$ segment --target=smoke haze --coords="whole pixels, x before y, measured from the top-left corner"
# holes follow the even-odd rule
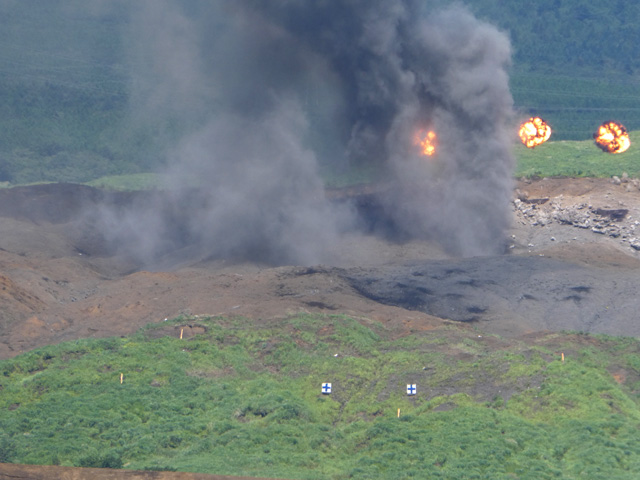
[[[360,224],[355,209],[326,200],[320,169],[340,172],[370,164],[385,169],[386,193],[380,197],[385,213],[402,236],[438,241],[454,254],[467,256],[500,253],[509,223],[513,165],[512,101],[506,72],[511,55],[508,37],[489,25],[479,21],[461,6],[430,10],[430,3],[407,0],[340,0],[317,2],[231,0],[214,2],[155,0],[134,3],[128,36],[129,59],[133,68],[131,106],[133,123],[170,116],[184,132],[167,152],[168,189],[161,197],[141,202],[125,212],[103,211],[102,220],[111,240],[143,261],[150,262],[188,244],[190,255],[244,258],[278,264],[292,263],[307,264],[331,261],[331,253],[345,233]],[[415,150],[412,139],[417,127],[430,128],[438,134],[438,155],[426,159]]]

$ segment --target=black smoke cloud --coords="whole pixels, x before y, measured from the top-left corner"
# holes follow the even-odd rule
[[[407,0],[343,0],[303,2],[288,0],[235,0],[212,2],[156,0],[135,3],[128,39],[132,76],[132,117],[136,123],[166,117],[179,124],[184,133],[167,152],[169,183],[162,196],[142,202],[123,212],[103,211],[102,220],[112,241],[148,263],[180,248],[198,256],[245,258],[279,264],[327,262],[344,233],[360,223],[353,208],[327,200],[319,170],[329,168],[338,172],[371,164],[385,170],[385,189],[379,200],[395,228],[407,237],[437,240],[452,253],[465,256],[500,253],[510,220],[512,157],[512,100],[508,87],[509,42],[505,35],[475,18],[461,6],[432,10],[430,3]],[[432,160],[419,156],[411,139],[419,125],[436,131],[439,151]]]

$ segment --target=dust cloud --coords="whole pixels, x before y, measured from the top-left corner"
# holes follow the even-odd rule
[[[511,52],[507,35],[473,17],[463,6],[436,7],[436,3],[405,0],[341,0],[317,2],[231,0],[214,2],[169,0],[152,0],[130,4],[131,14],[126,36],[127,56],[131,69],[131,119],[138,124],[168,118],[171,126],[157,134],[181,132],[165,151],[168,182],[164,192],[121,211],[105,210],[100,214],[102,228],[113,244],[144,262],[152,263],[176,252],[199,258],[238,258],[277,264],[311,264],[332,261],[332,253],[345,235],[363,224],[354,206],[327,200],[324,176],[370,169],[381,171],[385,189],[378,199],[398,238],[425,239],[438,242],[454,255],[473,256],[501,253],[509,224],[513,166],[513,103],[507,82]],[[432,158],[422,157],[411,141],[415,130],[424,126],[438,133],[437,154]]]

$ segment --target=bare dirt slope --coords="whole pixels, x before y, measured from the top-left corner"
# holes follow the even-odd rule
[[[33,480],[152,480],[261,480],[255,477],[237,477],[180,472],[161,472],[137,471],[118,469],[90,468],[83,468],[51,466],[9,464],[0,464],[0,480],[14,480],[18,479]]]
[[[0,190],[0,358],[8,358],[39,346],[77,338],[130,334],[145,324],[181,315],[242,315],[258,321],[303,312],[343,313],[382,322],[399,334],[435,327],[449,321],[472,322],[477,328],[509,336],[547,329],[568,329],[640,336],[640,329],[635,326],[636,297],[635,288],[640,262],[634,232],[640,218],[640,191],[630,182],[615,185],[609,179],[548,179],[518,183],[514,196],[513,227],[504,257],[451,259],[439,247],[424,242],[394,243],[375,236],[355,235],[345,240],[334,266],[271,266],[213,261],[184,262],[167,271],[146,271],[105,249],[99,238],[77,221],[81,205],[113,200],[100,191],[76,185],[47,185]],[[552,321],[560,305],[564,321]]]

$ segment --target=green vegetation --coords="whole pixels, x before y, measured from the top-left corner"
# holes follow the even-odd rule
[[[239,318],[181,318],[148,327],[127,338],[80,340],[40,349],[0,362],[0,462],[187,471],[302,479],[347,478],[540,479],[561,478],[634,479],[640,468],[640,396],[640,344],[636,339],[554,333],[537,339],[535,345],[479,335],[469,328],[445,327],[394,340],[380,324],[360,323],[346,316],[298,316],[261,325]],[[418,395],[409,398],[405,393],[406,383],[417,383]],[[333,383],[332,395],[320,394],[321,382]]]
[[[601,177],[622,176],[623,172],[632,178],[640,178],[640,151],[633,146],[640,144],[640,131],[630,132],[632,147],[626,152],[619,154],[612,154],[606,153],[596,147],[593,140],[577,141],[549,141],[532,149],[528,149],[519,143],[515,151],[517,166],[515,173],[517,177],[548,176]]]
[[[137,173],[139,174],[119,175],[101,177],[86,183],[87,185],[105,190],[120,191],[134,191],[147,190],[164,187],[171,180],[164,175],[152,173]]]
[[[573,141],[556,141],[554,132],[551,140],[531,150],[519,143],[515,144],[514,153],[516,161],[515,177],[548,177],[555,176],[608,178],[614,176],[620,177],[625,173],[631,178],[640,178],[640,151],[632,146],[640,143],[640,131],[634,131],[630,133],[632,148],[621,154],[608,154],[596,147],[593,140]],[[98,178],[86,183],[91,186],[111,190],[144,190],[154,188],[162,188],[169,179],[159,174],[141,174],[119,175]],[[380,180],[380,170],[375,168],[360,168],[354,167],[339,174],[329,168],[321,172],[328,188],[338,188],[374,182]],[[0,187],[9,185],[0,183]],[[194,186],[198,183],[194,178]]]
[[[540,116],[552,126],[554,140],[580,140],[591,139],[593,134],[603,122],[611,120],[622,123],[629,130],[640,130],[640,83],[632,79],[616,77],[612,78],[590,78],[574,77],[564,74],[538,74],[514,71],[511,76],[510,86],[517,110],[525,119],[531,116]]]
[[[540,115],[553,126],[557,140],[587,140],[601,123],[608,120],[620,121],[630,130],[640,130],[640,83],[637,76],[640,71],[640,61],[635,51],[640,35],[640,7],[636,4],[618,1],[596,3],[585,0],[541,0],[534,3],[511,0],[496,2],[489,0],[467,0],[466,3],[478,17],[497,26],[510,36],[513,49],[513,66],[511,74],[511,87],[517,109],[525,115]]]
[[[640,72],[640,62],[634,50],[640,41],[640,9],[637,4],[619,1],[595,3],[588,0],[539,0],[534,3],[527,3],[516,0],[504,0],[498,3],[490,0],[466,0],[465,2],[478,17],[499,27],[509,34],[514,48],[514,64],[520,69],[533,72],[578,75],[594,78],[601,76],[631,76]]]
[[[173,145],[189,127],[183,119],[150,117],[131,106],[132,72],[125,39],[128,21],[128,8],[94,8],[81,2],[66,4],[44,0],[32,0],[27,7],[23,2],[8,2],[0,7],[0,177],[0,186],[44,182],[89,182],[99,178],[158,171],[164,163],[167,146]],[[516,110],[524,117],[535,115],[543,117],[554,129],[554,140],[588,140],[600,124],[607,120],[620,121],[630,130],[640,130],[640,61],[635,51],[640,34],[640,7],[634,3],[617,1],[595,4],[586,0],[541,0],[533,4],[514,0],[465,0],[474,15],[502,29],[510,38],[513,46],[513,65],[510,75]],[[342,150],[340,145],[328,145],[329,132],[322,100],[310,98],[317,136],[309,141],[322,158],[337,158]],[[357,183],[376,177],[370,172],[334,172],[322,165],[327,183],[333,186]],[[565,175],[587,175],[585,167],[572,167]],[[527,164],[519,166],[519,173],[531,170]]]

